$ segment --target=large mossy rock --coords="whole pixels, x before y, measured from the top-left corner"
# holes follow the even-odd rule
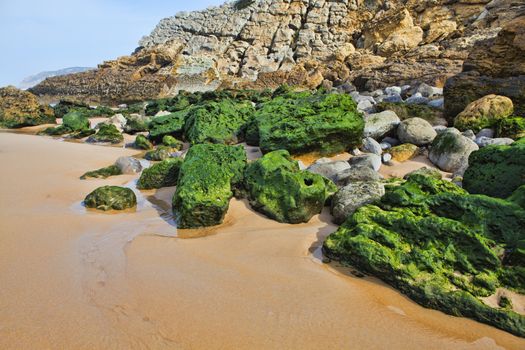
[[[211,101],[194,107],[189,110],[185,126],[185,139],[193,144],[204,143],[213,143],[236,144],[244,140],[244,129],[247,122],[253,115],[255,110],[250,102],[237,103],[229,99],[225,99],[218,102]]]
[[[481,195],[470,195],[450,182],[420,175],[411,175],[403,185],[388,187],[386,193],[378,204],[361,207],[334,233],[329,236],[324,244],[323,250],[328,257],[356,267],[380,278],[397,288],[422,305],[440,310],[453,315],[469,317],[505,330],[519,336],[525,336],[525,317],[507,308],[494,308],[485,304],[481,298],[496,294],[497,288],[504,287],[519,293],[525,293],[525,210],[514,203]]]
[[[229,202],[241,184],[246,163],[246,154],[243,147],[218,144],[199,144],[190,148],[181,167],[176,191],[173,198],[173,210],[177,219],[177,228],[195,228],[212,226],[221,224],[229,207]]]
[[[525,137],[509,146],[487,146],[471,154],[469,160],[469,166],[464,174],[463,183],[464,188],[471,193],[482,194],[500,198],[506,198],[521,185],[525,184]]]
[[[133,191],[128,188],[116,186],[104,186],[98,188],[86,196],[84,203],[86,207],[105,211],[110,210],[122,210],[135,207],[137,203],[136,197]]]
[[[322,154],[335,154],[347,150],[360,144],[363,138],[364,122],[362,115],[358,112],[355,103],[349,95],[341,94],[334,94],[301,92],[283,94],[264,104],[256,113],[254,118],[247,129],[247,141],[252,144],[257,142],[264,153],[282,149],[286,149],[292,154],[303,154],[312,152]]]
[[[183,161],[181,158],[169,158],[153,165],[146,169],[144,169],[137,183],[137,188],[146,190],[151,189],[156,189],[171,186],[175,186],[177,183],[180,168]]]
[[[478,133],[481,129],[494,127],[498,121],[504,119],[512,114],[514,109],[512,100],[505,96],[491,95],[487,95],[469,104],[461,113],[457,115],[454,121],[454,126],[460,130],[472,130]]]
[[[320,213],[326,202],[337,190],[336,186],[329,180],[320,175],[300,170],[297,162],[292,159],[286,150],[272,151],[246,167],[244,180],[250,203],[254,209],[279,222],[294,223],[292,224],[307,222],[315,215]]]
[[[138,149],[146,150],[150,150],[154,148],[153,144],[148,140],[146,136],[140,134],[136,136],[134,143],[134,147]]]
[[[495,125],[496,133],[497,137],[504,138],[508,138],[517,139],[525,137],[525,117],[512,116],[504,119],[498,120]]]
[[[156,149],[146,152],[145,156],[144,156],[147,160],[156,161],[162,161],[171,157],[172,157],[172,153],[176,151],[175,149],[163,145],[159,145]]]
[[[109,143],[116,144],[121,142],[125,139],[123,136],[114,124],[105,124],[100,126],[99,131],[88,139],[88,142],[99,143]]]
[[[56,121],[53,110],[51,108],[39,104],[36,96],[26,91],[20,90],[11,86],[0,88],[0,127],[15,128],[45,124],[54,124]]]

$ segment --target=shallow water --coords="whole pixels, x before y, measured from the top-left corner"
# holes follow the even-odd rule
[[[79,176],[87,171],[111,164],[118,156],[135,154],[133,150],[63,142],[41,137],[0,133],[0,140],[0,327],[0,349],[58,348],[63,349],[177,349],[181,348],[230,349],[342,349],[524,349],[525,341],[502,331],[467,319],[452,317],[437,311],[424,309],[376,279],[354,277],[347,268],[320,263],[319,249],[325,236],[335,229],[327,212],[314,218],[308,224],[294,225],[279,224],[251,211],[246,202],[234,200],[223,225],[205,230],[176,230],[170,208],[174,188],[140,192],[133,188],[137,175],[124,175],[102,180],[78,180]],[[110,185],[129,185],[139,196],[139,206],[134,212],[116,213],[100,213],[80,207],[81,200],[97,186]]]

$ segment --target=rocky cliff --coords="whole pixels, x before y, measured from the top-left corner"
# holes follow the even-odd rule
[[[97,70],[47,79],[31,90],[43,98],[52,99],[67,97],[92,102],[112,103],[133,101],[175,95],[179,90],[198,91],[225,88],[273,88],[284,83],[306,88],[336,86],[350,81],[359,88],[370,90],[388,85],[421,82],[442,86],[447,78],[461,72],[464,60],[477,43],[495,38],[504,24],[525,13],[525,4],[518,0],[255,0],[239,0],[202,11],[183,13],[162,20],[150,34],[140,40],[139,46],[133,54],[100,64]]]

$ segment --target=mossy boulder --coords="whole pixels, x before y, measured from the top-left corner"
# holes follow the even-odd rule
[[[525,142],[525,138],[520,142],[515,142],[508,146],[487,146],[471,154],[469,160],[469,166],[465,172],[463,180],[463,187],[471,193],[487,195],[500,198],[505,198],[509,196],[519,187],[525,184]]]
[[[491,307],[483,302],[481,298],[495,294],[497,288],[504,287],[519,293],[525,293],[525,252],[522,247],[525,240],[525,210],[514,203],[481,195],[471,195],[450,182],[420,175],[411,175],[404,184],[388,186],[385,194],[377,204],[361,207],[334,233],[330,235],[324,243],[323,250],[328,257],[356,267],[382,279],[424,306],[437,309],[453,315],[468,317],[494,326],[520,336],[525,336],[525,316],[508,309]]]
[[[495,127],[497,137],[506,137],[514,139],[518,139],[524,137],[525,137],[525,117],[511,116],[513,117],[509,117],[501,119],[496,122]]]
[[[178,150],[182,150],[183,146],[183,142],[170,135],[165,135],[162,139],[162,144],[165,146],[173,148]]]
[[[149,131],[149,127],[151,120],[149,117],[144,116],[136,114],[132,114],[130,115],[125,115],[126,122],[123,128],[124,131],[129,134],[134,134],[138,132],[144,132]]]
[[[54,124],[56,121],[54,113],[50,107],[41,105],[38,102],[37,97],[29,92],[21,90],[11,86],[0,88],[0,127],[15,128],[45,124]]]
[[[78,111],[72,111],[64,115],[62,125],[66,128],[71,132],[85,130],[90,128],[90,123],[88,118],[82,113]]]
[[[155,161],[161,161],[169,158],[172,157],[172,154],[175,150],[170,147],[165,146],[161,145],[162,146],[158,146],[156,149],[146,152],[146,153],[144,157],[148,160]]]
[[[264,153],[276,150],[286,149],[292,154],[318,153],[324,155],[335,154],[359,145],[363,139],[364,121],[362,116],[357,110],[356,105],[350,96],[345,94],[328,94],[321,92],[313,94],[309,92],[283,94],[264,104],[255,114],[254,118],[247,127],[247,140],[251,143],[257,142]]]
[[[123,136],[114,124],[104,124],[100,126],[100,127],[97,133],[91,136],[88,140],[88,142],[99,143],[109,143],[116,144],[121,142],[125,139]]]
[[[413,118],[417,117],[425,120],[433,125],[447,125],[447,121],[443,118],[443,111],[437,108],[431,107],[427,105],[413,104],[409,104],[402,102],[379,102],[375,107],[377,112],[392,111],[402,120]]]
[[[137,184],[137,188],[146,190],[151,189],[156,189],[164,187],[175,186],[177,183],[180,167],[183,161],[181,158],[169,158],[167,159],[155,164],[148,168],[143,170]]]
[[[477,132],[484,128],[492,128],[500,120],[512,115],[514,109],[512,100],[505,96],[491,95],[487,95],[469,104],[454,120],[454,126],[460,130],[470,130]]]
[[[80,179],[95,178],[107,178],[111,176],[121,175],[122,173],[121,169],[115,165],[111,165],[111,166],[104,167],[96,170],[87,172],[80,177]]]
[[[180,138],[183,136],[185,123],[186,123],[186,118],[190,109],[191,108],[187,108],[187,109],[175,112],[168,115],[153,118],[149,125],[149,138],[156,141],[161,141],[163,136],[168,135]]]
[[[246,165],[246,155],[243,147],[218,144],[198,144],[190,148],[181,166],[176,191],[173,198],[173,210],[177,219],[177,228],[195,228],[213,226],[222,223],[229,206],[229,201],[241,186],[244,169]]]
[[[287,150],[279,150],[268,153],[256,161],[249,164],[246,169],[244,181],[250,203],[254,209],[277,221],[296,224],[309,221],[313,216],[320,213],[326,202],[337,190],[334,183],[320,175],[300,170],[297,162],[293,160]]]
[[[146,136],[140,134],[136,136],[134,143],[134,147],[139,149],[146,150],[150,150],[154,148],[153,144],[148,140]]]
[[[246,123],[253,114],[255,110],[250,102],[237,103],[229,99],[225,99],[218,102],[212,101],[194,107],[189,110],[185,126],[185,137],[191,144],[206,143],[236,144],[244,140],[244,128]]]
[[[128,188],[116,186],[104,186],[98,188],[86,196],[84,203],[86,207],[105,211],[110,210],[122,210],[135,207],[137,203],[136,197],[133,191]]]

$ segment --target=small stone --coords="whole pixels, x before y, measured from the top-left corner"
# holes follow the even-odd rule
[[[428,98],[422,96],[421,93],[417,93],[412,96],[406,99],[406,103],[409,104],[427,104],[429,100],[428,99]]]
[[[398,139],[391,137],[387,137],[383,138],[382,142],[390,144],[391,146],[395,146],[400,144],[400,141]]]
[[[398,137],[402,143],[410,143],[414,144],[418,146],[422,146],[431,143],[434,139],[436,137],[437,133],[429,122],[423,119],[415,117],[403,120],[400,124],[397,130]]]
[[[391,162],[392,158],[392,155],[389,153],[385,153],[382,155],[382,159],[383,163],[387,164]]]
[[[440,99],[429,100],[427,104],[432,107],[440,109],[444,109],[444,98],[438,98]]]
[[[382,150],[386,150],[392,147],[392,145],[390,143],[386,142],[385,143],[384,141],[380,143],[380,146]]]
[[[401,95],[402,91],[402,88],[398,86],[390,86],[392,87],[388,87],[385,89],[385,93],[388,95]]]
[[[393,94],[395,95],[390,95],[382,98],[382,102],[396,103],[403,102],[403,101],[402,97],[398,94]]]
[[[138,173],[142,171],[142,166],[139,160],[133,157],[129,157],[123,156],[118,158],[115,164],[120,170],[122,174],[134,174]]]
[[[489,138],[493,138],[495,135],[494,129],[486,128],[481,130],[476,134],[476,138],[485,137]]]
[[[508,138],[496,138],[480,137],[475,139],[475,141],[478,146],[482,148],[491,145],[497,145],[499,146],[504,145],[508,145],[512,144],[515,140]]]

